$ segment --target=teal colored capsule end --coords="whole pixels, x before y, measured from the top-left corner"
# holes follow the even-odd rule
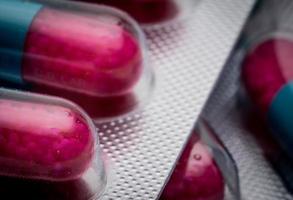
[[[273,133],[279,141],[279,142],[291,157],[293,157],[293,82],[290,82],[281,88],[275,97],[270,107],[268,114],[269,123],[273,130]]]
[[[7,81],[18,83],[23,83],[21,72],[22,63],[23,55],[23,51],[27,34],[33,19],[42,7],[40,4],[33,3],[20,0],[0,0],[0,79]]]

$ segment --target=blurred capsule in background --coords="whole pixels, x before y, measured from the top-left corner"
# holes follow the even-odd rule
[[[160,199],[165,200],[220,200],[224,199],[224,188],[225,184],[221,172],[213,158],[213,157],[208,148],[203,142],[202,143],[194,133],[189,140],[180,158],[177,163],[173,172],[165,188],[164,189]]]
[[[146,64],[144,37],[137,24],[131,19],[119,11],[107,7],[64,1],[18,1],[0,0],[0,25],[1,31],[0,36],[0,80],[7,82],[16,82],[21,85],[26,85],[29,90],[34,91],[43,88],[56,89],[61,97],[63,93],[73,93],[80,98],[84,96],[100,99],[132,95],[137,99],[146,99],[152,87],[153,79],[152,71]],[[130,107],[136,107],[140,102],[135,102]]]
[[[291,158],[293,158],[293,98],[293,86],[292,82],[293,78],[293,40],[283,35],[277,35],[255,43],[249,50],[243,62],[242,71],[242,76],[243,82],[249,96],[256,106],[271,129],[275,137]]]
[[[84,1],[94,3],[103,4],[113,6],[123,10],[127,12],[139,22],[143,24],[150,24],[163,22],[171,19],[177,16],[179,11],[178,2],[179,1],[173,0],[81,0]]]

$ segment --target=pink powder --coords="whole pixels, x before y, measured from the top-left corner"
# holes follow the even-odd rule
[[[37,15],[33,21],[27,36],[24,50],[25,54],[23,61],[22,74],[25,81],[35,85],[45,85],[95,96],[99,96],[120,95],[129,92],[138,80],[141,74],[142,68],[142,57],[139,45],[135,38],[131,34],[124,30],[121,26],[104,22],[99,17],[91,16],[83,16],[79,14],[68,13],[50,9],[44,7]]]
[[[73,179],[78,177],[88,168],[94,153],[94,140],[88,127],[85,120],[80,115],[69,109],[58,106],[54,106],[42,104],[37,104],[7,100],[0,100],[0,174],[11,176],[19,176],[29,178],[36,178],[56,181]]]
[[[127,12],[138,21],[141,23],[146,23],[144,24],[153,23],[157,23],[172,19],[178,15],[179,11],[178,5],[176,4],[174,0],[122,0],[124,1],[118,0],[82,0],[84,1],[114,6]]]
[[[252,101],[256,103],[262,113],[266,114],[271,103],[276,94],[283,85],[292,80],[293,76],[293,58],[292,54],[293,50],[293,42],[289,40],[280,38],[273,38],[265,41],[255,47],[252,51],[248,53],[243,63],[242,73],[242,77],[245,86]]]
[[[172,175],[161,197],[161,200],[222,200],[224,196],[224,184],[223,179],[221,173],[213,159],[207,148],[208,147],[194,137],[191,138],[178,162]]]

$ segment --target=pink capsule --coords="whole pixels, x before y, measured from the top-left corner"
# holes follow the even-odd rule
[[[178,14],[179,10],[177,3],[175,0],[122,0],[124,1],[118,0],[82,0],[85,1],[109,5],[114,6],[127,12],[137,20],[141,23],[146,24],[156,23],[163,22],[165,21],[173,18]]]
[[[293,86],[293,59],[292,55],[293,51],[293,43],[292,39],[284,34],[280,33],[269,37],[264,40],[259,41],[252,46],[245,57],[242,64],[242,79],[248,95],[259,111],[263,119],[268,125],[274,138],[287,154],[293,159],[293,126],[292,122],[293,114],[293,105],[292,107],[293,94],[292,90]]]
[[[50,99],[46,102],[39,101],[34,101],[24,98],[8,98],[0,96],[0,174],[5,176],[22,177],[32,179],[41,179],[53,181],[59,181],[70,180],[78,178],[89,168],[95,154],[95,139],[92,125],[84,115],[73,108],[71,104],[66,105],[62,100],[59,106],[51,103]]]
[[[22,76],[25,82],[35,85],[46,85],[95,96],[107,96],[123,94],[129,92],[138,80],[142,71],[142,54],[138,43],[136,39],[122,27],[117,24],[106,22],[102,19],[98,17],[94,18],[90,16],[83,15],[46,8],[42,8],[35,17],[31,25],[26,37],[22,67]]]
[[[47,4],[31,1],[14,1],[4,0],[0,2],[1,21],[0,26],[1,31],[0,36],[0,79],[2,79],[28,85],[34,87],[43,85],[87,95],[102,97],[116,96],[131,93],[133,88],[136,86],[141,77],[144,66],[143,61],[144,49],[143,36],[135,22],[123,14],[114,9],[72,2],[47,2]]]
[[[206,145],[205,145],[195,137],[193,136],[189,141],[178,162],[171,177],[164,190],[160,199],[163,200],[222,200],[224,199],[224,181],[221,173],[214,160],[212,156],[209,152]]]
[[[123,12],[110,7],[70,1],[40,1],[36,0],[20,1],[0,0],[0,7],[1,18],[0,27],[0,82],[11,88],[21,88],[33,92],[52,95],[70,99],[84,108],[93,118],[116,117],[109,112],[122,114],[140,106],[150,96],[154,83],[153,71],[147,64],[148,60],[145,51],[145,38],[143,33],[136,22]],[[136,101],[121,102],[126,98],[130,97]],[[90,110],[87,102],[92,102]]]
[[[286,39],[280,38],[273,38],[264,41],[252,49],[246,56],[243,62],[242,74],[242,78],[249,95],[256,104],[263,115],[266,115],[273,100],[276,94],[282,86],[291,80],[293,76],[292,69],[292,57],[289,53],[293,51],[293,42]]]

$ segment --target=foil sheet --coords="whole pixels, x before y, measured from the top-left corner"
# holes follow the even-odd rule
[[[237,1],[225,0],[220,1],[208,0],[202,1],[188,0],[190,4],[185,9],[192,9],[184,17],[174,20],[163,25],[154,27],[150,26],[145,28],[149,46],[150,60],[156,74],[156,87],[153,95],[148,105],[143,109],[135,112],[118,120],[97,124],[101,145],[107,161],[108,175],[108,188],[102,199],[129,200],[152,200],[157,198],[165,183],[192,129],[200,114],[234,44],[253,5],[254,0]]]

